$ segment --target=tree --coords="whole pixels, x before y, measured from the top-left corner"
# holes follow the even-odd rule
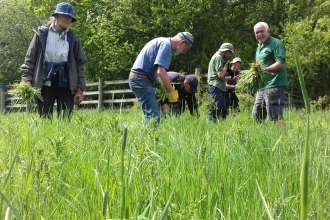
[[[311,83],[313,87],[308,89],[312,98],[316,99],[319,95],[330,94],[330,63],[328,59],[330,55],[330,19],[329,15],[330,11],[330,1],[315,0],[311,6],[307,1],[307,8],[310,10],[307,17],[300,17],[299,20],[294,20],[290,22],[287,22],[283,32],[283,38],[287,48],[287,67],[294,75],[295,69],[293,57],[292,44],[294,43],[298,52],[302,68],[305,75],[306,81]]]
[[[329,91],[329,64],[326,60],[330,41],[329,36],[329,0],[324,1],[318,0],[303,2],[299,0],[253,0],[249,1],[245,0],[230,1],[226,0],[102,0],[95,1],[91,0],[75,1],[69,1],[74,7],[74,11],[77,21],[70,26],[80,36],[88,61],[86,67],[86,81],[95,81],[100,77],[107,80],[122,79],[126,78],[139,52],[148,41],[156,37],[171,37],[181,31],[190,31],[194,37],[194,42],[192,47],[185,55],[173,56],[170,69],[171,70],[193,73],[196,67],[200,67],[205,74],[207,70],[209,61],[212,56],[225,41],[234,44],[235,53],[232,57],[238,56],[242,58],[245,64],[243,68],[249,68],[248,63],[253,62],[257,42],[254,37],[253,26],[260,21],[268,22],[272,35],[279,38],[286,44],[287,52],[287,67],[289,74],[294,74],[295,68],[292,61],[292,41],[294,40],[301,56],[302,65],[309,81],[315,84],[315,93],[323,95]],[[0,17],[4,22],[0,24],[2,28],[0,47],[0,75],[7,83],[19,78],[19,67],[23,62],[25,53],[32,36],[30,30],[49,20],[56,7],[58,1],[52,0],[0,0],[4,6]],[[24,5],[28,2],[28,8]]]
[[[26,7],[26,0],[0,0],[1,7],[0,20],[1,20],[0,25],[1,32],[0,33],[0,80],[6,84],[13,82],[16,80],[20,80],[20,72],[19,67],[23,64],[25,55],[26,52],[33,35],[32,29],[36,27],[40,24],[40,19],[31,11]]]

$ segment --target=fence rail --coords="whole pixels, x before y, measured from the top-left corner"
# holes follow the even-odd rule
[[[86,91],[84,91],[84,101],[82,101],[81,106],[82,108],[95,107],[100,111],[103,108],[111,107],[112,109],[116,109],[120,107],[124,107],[124,109],[129,109],[134,103],[136,99],[131,89],[128,87],[128,79],[124,80],[104,81],[100,78],[98,82],[91,82],[86,84]],[[0,111],[6,111],[12,109],[25,108],[27,112],[33,107],[37,105],[28,103],[24,104],[19,104],[17,98],[11,96],[10,91],[5,91],[4,86],[0,90]],[[304,107],[304,102],[300,90],[298,78],[290,77],[290,84],[286,92],[287,104],[291,106],[298,107]],[[199,74],[201,73],[199,68],[196,67],[195,74],[201,76],[200,85],[201,90],[207,90],[208,86],[206,82],[207,74]]]

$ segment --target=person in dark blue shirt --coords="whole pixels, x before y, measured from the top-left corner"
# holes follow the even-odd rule
[[[191,115],[197,115],[198,117],[198,105],[196,96],[198,84],[198,80],[196,76],[191,74],[192,75],[183,75],[177,72],[172,71],[168,71],[170,72],[167,72],[169,80],[176,91],[178,91],[179,99],[178,97],[178,102],[177,104],[172,111],[174,110],[175,114],[179,115],[184,112],[186,108],[186,103],[188,107]],[[164,113],[167,113],[169,110],[168,104],[170,104],[167,98],[164,100],[160,100],[160,104]]]

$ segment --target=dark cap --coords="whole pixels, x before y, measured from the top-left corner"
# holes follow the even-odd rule
[[[185,77],[185,81],[190,85],[191,93],[197,93],[198,82],[198,78],[197,80],[196,76],[192,75],[188,75]]]
[[[193,38],[192,34],[191,34],[188,32],[181,32],[177,35],[179,35],[181,39],[185,41],[188,46],[191,47],[193,43]]]

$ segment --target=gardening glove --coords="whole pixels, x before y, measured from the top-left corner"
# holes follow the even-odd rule
[[[166,94],[167,98],[168,98],[169,104],[171,110],[176,108],[178,104],[178,92],[177,90],[173,90],[175,91]]]
[[[83,91],[78,87],[76,90],[76,92],[73,98],[74,103],[76,106],[80,106],[79,105],[83,100],[84,95],[83,97]]]
[[[178,102],[178,96],[179,98],[178,93],[178,91],[177,90],[173,90],[175,91],[166,94],[167,97],[170,103],[173,103]]]

